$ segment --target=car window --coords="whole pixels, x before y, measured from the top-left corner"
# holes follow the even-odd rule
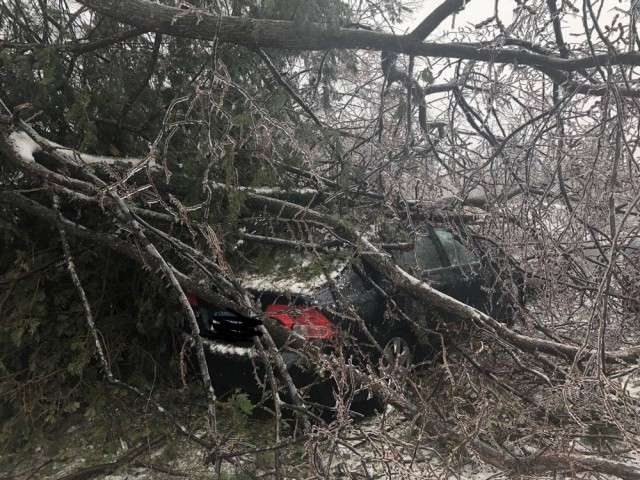
[[[627,247],[624,250],[625,255],[630,258],[633,258],[640,254],[640,237],[636,236],[634,236],[628,243]]]
[[[393,252],[394,261],[402,268],[413,275],[420,274],[425,270],[433,269],[442,267],[442,263],[432,239],[427,236],[416,236],[414,249],[407,251],[397,251]]]
[[[454,236],[451,232],[444,230],[437,229],[436,233],[450,261],[451,265],[462,265],[479,262],[479,260],[476,254],[467,250]]]

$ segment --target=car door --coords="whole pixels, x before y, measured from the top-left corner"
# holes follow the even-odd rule
[[[405,251],[396,251],[392,253],[395,263],[407,272],[429,284],[434,288],[448,295],[460,298],[459,294],[461,277],[458,266],[452,266],[442,244],[438,239],[435,229],[429,229],[426,233],[416,234],[413,240],[413,248]],[[431,313],[427,319],[431,324],[438,319],[448,319],[452,316],[443,309],[430,306]],[[411,302],[405,303],[407,299],[399,296],[398,301],[404,307],[408,307],[408,312],[412,310]]]

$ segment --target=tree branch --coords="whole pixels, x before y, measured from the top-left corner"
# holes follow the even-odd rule
[[[426,39],[443,21],[451,15],[464,8],[472,0],[446,0],[441,4],[416,27],[409,35],[422,40]]]
[[[113,19],[142,28],[174,36],[196,39],[213,40],[247,46],[252,49],[263,48],[274,48],[300,51],[305,50],[350,49],[383,50],[417,56],[451,58],[483,61],[497,63],[525,65],[537,68],[544,67],[566,72],[606,65],[640,66],[640,52],[621,53],[615,56],[604,54],[572,59],[534,53],[518,49],[497,49],[493,46],[480,46],[476,44],[454,43],[424,43],[414,36],[408,35],[401,36],[358,29],[329,28],[313,23],[305,23],[303,27],[293,22],[214,15],[203,11],[185,14],[184,10],[143,0],[80,0],[81,3]]]
[[[22,51],[31,50],[35,50],[52,49],[58,51],[67,52],[79,55],[97,50],[129,39],[141,35],[147,31],[143,28],[132,28],[132,29],[107,37],[95,40],[79,41],[61,44],[31,43],[0,42],[0,47]]]

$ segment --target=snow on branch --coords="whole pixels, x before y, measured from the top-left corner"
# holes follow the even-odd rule
[[[8,138],[9,142],[17,156],[22,160],[26,162],[35,162],[34,154],[42,150],[41,149],[40,145],[31,138],[26,132],[21,131],[11,132]]]
[[[36,133],[33,129],[27,127],[23,130],[18,130],[11,133],[8,138],[9,144],[12,148],[16,156],[23,162],[35,162],[34,154],[42,152],[49,152],[59,156],[72,163],[78,164],[79,163],[90,165],[102,164],[104,165],[127,164],[133,167],[140,166],[145,163],[150,166],[155,166],[155,160],[151,157],[113,157],[82,153],[49,140]]]
[[[274,198],[285,198],[295,196],[297,196],[311,199],[322,194],[316,189],[307,187],[305,188],[290,188],[286,189],[278,187],[257,187],[233,186],[232,188],[236,190]],[[229,186],[218,182],[210,182],[206,185],[213,190],[220,190],[229,188]]]

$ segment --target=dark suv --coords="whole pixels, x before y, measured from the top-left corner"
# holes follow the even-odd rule
[[[262,281],[249,287],[259,300],[265,314],[308,340],[325,344],[328,348],[339,338],[341,344],[358,350],[381,362],[383,369],[406,371],[417,357],[427,357],[440,344],[445,326],[457,323],[448,314],[435,308],[417,304],[392,288],[385,282],[356,261],[349,266],[344,265],[330,275],[333,280],[308,284],[301,282],[290,282],[286,285]],[[481,255],[468,250],[448,229],[429,227],[425,233],[414,236],[411,242],[384,246],[398,266],[442,292],[504,321],[509,322],[514,301],[506,298],[492,266],[499,257],[489,260],[485,252]],[[189,296],[199,319],[214,368],[213,372],[221,373],[214,360],[224,355],[224,370],[228,371],[231,358],[242,361],[255,356],[251,341],[230,342],[217,338],[216,331],[229,322],[242,321],[235,314],[207,303],[193,296]],[[301,365],[300,357],[294,353],[287,352],[284,359],[290,366]],[[242,369],[234,368],[234,382],[242,386]],[[253,374],[244,372],[250,384],[254,384]],[[364,334],[362,323],[366,326],[369,334]],[[379,345],[372,345],[372,337]]]

